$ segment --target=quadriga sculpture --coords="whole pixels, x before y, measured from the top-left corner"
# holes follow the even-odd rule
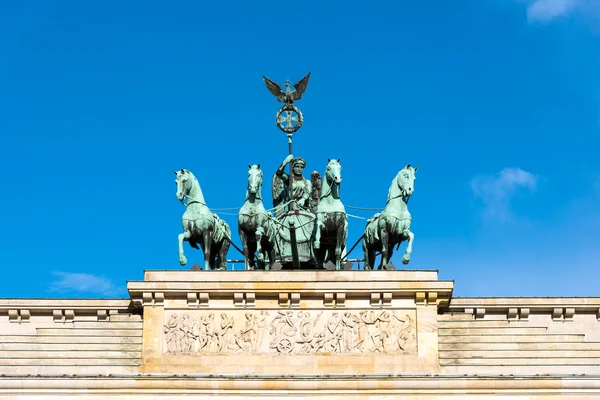
[[[256,266],[255,253],[258,253],[258,261],[263,264],[267,254],[269,262],[264,264],[266,271],[272,266],[275,261],[276,254],[275,241],[273,237],[275,232],[275,227],[270,215],[263,206],[262,195],[263,172],[260,168],[260,164],[254,165],[248,164],[248,182],[245,202],[238,214],[238,231],[243,248],[246,270],[253,270]]]
[[[414,191],[414,184],[417,167],[412,168],[409,163],[405,168],[401,169],[392,182],[389,191],[385,209],[371,218],[367,223],[362,242],[365,260],[364,266],[365,270],[373,269],[376,252],[381,252],[381,261],[379,270],[387,265],[393,254],[394,246],[408,239],[406,251],[402,259],[403,264],[409,264],[414,235],[410,230],[411,222],[411,216],[407,208],[407,204]]]
[[[317,267],[323,267],[323,263],[330,262],[334,264],[336,270],[340,270],[342,256],[345,249],[348,230],[348,225],[346,212],[340,198],[340,186],[342,179],[341,171],[342,169],[339,160],[335,160],[329,159],[327,165],[322,183],[321,193],[316,211],[316,215],[315,234],[313,247],[317,263]]]
[[[182,220],[183,233],[178,235],[179,251],[179,260],[181,265],[186,265],[187,261],[183,248],[183,242],[188,241],[191,246],[197,249],[199,244],[203,251],[206,270],[215,269],[226,270],[226,255],[230,245],[231,233],[228,224],[210,211],[205,202],[198,180],[189,170],[182,169],[176,172],[177,197],[186,207]],[[184,202],[187,197],[187,204]]]

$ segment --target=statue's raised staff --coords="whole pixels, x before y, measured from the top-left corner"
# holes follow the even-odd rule
[[[192,247],[198,249],[199,244],[204,254],[205,270],[215,269],[220,270],[226,270],[226,256],[230,245],[231,235],[230,229],[227,223],[211,212],[207,206],[197,178],[188,170],[182,169],[175,172],[177,189],[176,196],[186,207],[182,220],[183,233],[178,235],[179,251],[179,260],[181,265],[187,265],[187,260],[184,254],[183,242],[187,240]]]
[[[275,224],[270,215],[264,207],[262,199],[262,193],[263,173],[259,165],[249,165],[248,176],[248,182],[245,202],[238,214],[238,231],[241,240],[245,262],[246,270],[253,270],[257,265],[257,261],[267,270],[272,266],[276,259],[276,244],[273,238],[276,231]],[[255,252],[258,256],[258,260],[255,259]]]
[[[397,173],[390,187],[385,209],[367,221],[362,242],[365,259],[364,266],[365,270],[373,269],[374,265],[376,252],[381,252],[381,262],[378,269],[385,268],[393,255],[394,247],[403,241],[408,240],[406,251],[402,259],[403,264],[409,264],[414,235],[410,230],[411,224],[411,216],[407,207],[408,202],[414,191],[414,184],[417,167],[413,167],[409,164]]]
[[[341,266],[342,253],[345,249],[348,230],[347,216],[340,197],[340,187],[342,179],[340,160],[335,160],[329,159],[325,172],[318,204],[316,211],[317,217],[315,227],[314,250],[317,261],[317,267],[323,267],[325,261],[325,263],[334,265],[336,270],[340,270]]]

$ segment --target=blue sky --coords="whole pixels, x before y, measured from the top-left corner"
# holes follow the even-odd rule
[[[340,158],[343,168],[342,200],[349,206],[383,207],[391,179],[407,162],[419,166],[415,191],[410,203],[415,237],[411,269],[439,269],[441,279],[455,279],[455,296],[598,296],[600,277],[600,63],[600,5],[590,0],[427,0],[415,2],[370,1],[236,2],[128,2],[120,4],[40,1],[5,3],[0,13],[0,251],[1,297],[126,297],[126,280],[142,280],[144,269],[179,269],[176,240],[184,207],[176,200],[173,170],[187,167],[198,177],[209,207],[239,207],[244,203],[247,163],[261,163],[267,179],[287,154],[286,138],[273,124],[278,104],[265,88],[260,76],[294,81],[312,71],[310,85],[300,104],[306,122],[294,141],[295,155],[306,158],[308,171],[323,171],[328,158]],[[361,235],[365,221],[351,219],[348,247]],[[190,266],[202,260],[202,253],[185,246]],[[236,232],[236,217],[223,216]],[[367,218],[371,211],[352,211]],[[270,200],[268,183],[262,193]],[[240,257],[232,247],[229,257]]]

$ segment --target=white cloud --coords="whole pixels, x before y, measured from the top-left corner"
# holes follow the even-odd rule
[[[511,199],[519,188],[526,188],[530,190],[535,190],[537,182],[537,176],[519,168],[505,168],[500,173],[495,176],[481,176],[473,178],[471,182],[471,188],[475,196],[481,199],[484,205],[483,213],[484,218],[500,222],[506,222],[511,219],[512,213],[509,206]]]
[[[600,18],[600,0],[516,0],[517,2],[526,4],[527,10],[527,16],[530,23],[546,23],[561,17],[573,14],[577,14],[585,19],[592,22],[596,25]]]
[[[83,293],[100,295],[105,296],[114,296],[118,295],[119,291],[112,281],[104,277],[91,274],[82,273],[51,272],[57,279],[50,283],[49,291],[54,292],[67,293],[65,292],[78,293]]]
[[[546,22],[558,17],[565,15],[583,3],[579,0],[535,0],[527,7],[527,16],[530,22]]]

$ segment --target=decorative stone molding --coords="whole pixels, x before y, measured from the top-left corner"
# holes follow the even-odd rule
[[[255,305],[255,293],[251,292],[241,292],[237,293],[234,293],[233,300],[234,298],[234,306],[237,307],[254,307]]]
[[[335,306],[338,307],[345,307],[346,297],[346,293],[339,292],[335,294],[336,300]]]
[[[299,307],[300,305],[300,293],[291,293],[290,300],[290,306],[293,307]]]
[[[278,303],[280,307],[289,307],[290,303],[289,302],[289,297],[288,293],[279,293],[278,296]]]
[[[98,310],[97,313],[97,320],[100,321],[107,321],[109,315],[107,310]]]
[[[280,292],[279,295],[279,306],[282,307],[299,307],[300,305],[300,293],[284,293]]]
[[[333,307],[335,306],[334,293],[324,293],[324,298],[323,303],[325,307]]]
[[[555,321],[559,321],[563,322],[568,321],[572,321],[575,313],[575,308],[571,307],[566,308],[562,308],[558,307],[559,308],[554,308],[552,314],[552,319]]]
[[[150,305],[151,306],[163,306],[164,304],[164,293],[160,292],[144,292],[142,296],[142,302],[144,306]]]
[[[73,322],[75,317],[75,314],[74,310],[64,310],[58,309],[60,310],[53,310],[52,315],[53,313],[53,321],[56,323],[62,323]]]
[[[339,292],[337,293],[324,293],[324,296],[323,303],[325,307],[345,307],[346,295],[346,293]]]
[[[484,309],[486,308],[476,308],[474,314],[474,318],[477,319],[483,319],[485,315],[486,310]]]
[[[385,293],[373,292],[370,296],[370,303],[372,307],[387,307],[391,306],[392,298],[392,293],[386,292]]]
[[[9,322],[14,323],[26,323],[30,322],[30,311],[28,310],[21,309],[17,310],[8,310]]]
[[[187,293],[187,303],[189,307],[198,307],[199,305],[198,297],[198,293],[193,292],[191,293]]]
[[[575,313],[575,308],[565,308],[564,311],[564,320],[568,321],[572,321]]]
[[[438,303],[438,293],[436,292],[428,292],[428,305],[437,305]]]

